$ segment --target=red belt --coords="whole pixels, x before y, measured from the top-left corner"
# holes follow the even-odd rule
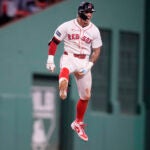
[[[78,58],[81,59],[85,59],[86,58],[86,54],[73,54],[73,56]],[[64,54],[67,55],[68,55],[68,52],[64,51]]]

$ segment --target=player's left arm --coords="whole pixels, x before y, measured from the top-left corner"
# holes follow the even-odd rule
[[[93,48],[93,50],[88,63],[86,67],[79,70],[78,75],[83,76],[81,75],[85,75],[90,69],[91,71],[91,69],[96,61],[97,61],[100,55],[101,49],[100,47],[96,48]]]
[[[99,48],[93,48],[92,53],[90,57],[89,62],[92,62],[94,64],[98,59],[100,55],[101,49],[101,47],[97,47]]]
[[[94,34],[95,32],[94,37],[94,38],[92,42],[92,52],[90,56],[89,61],[86,67],[81,69],[80,68],[79,75],[83,75],[86,74],[90,69],[91,71],[91,69],[96,61],[97,61],[100,55],[102,44],[101,36],[99,31],[98,28],[96,28]]]

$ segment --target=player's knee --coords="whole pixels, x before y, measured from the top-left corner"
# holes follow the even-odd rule
[[[91,96],[87,95],[89,96],[85,96],[84,99],[86,100],[90,100]]]
[[[84,99],[89,100],[91,97],[91,90],[89,89],[85,89],[85,94]]]

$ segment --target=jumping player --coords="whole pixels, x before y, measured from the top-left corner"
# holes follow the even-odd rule
[[[77,18],[66,22],[60,25],[56,30],[52,38],[49,43],[47,64],[46,65],[47,69],[53,72],[55,68],[54,59],[58,44],[62,41],[64,41],[64,51],[62,57],[61,55],[60,63],[59,86],[59,95],[62,100],[66,99],[67,95],[67,91],[69,79],[69,74],[74,74],[78,90],[79,95],[79,99],[76,106],[76,119],[72,122],[71,127],[78,135],[83,141],[88,141],[88,137],[84,130],[85,125],[84,122],[84,118],[88,105],[91,95],[92,77],[91,73],[91,69],[98,58],[100,54],[100,50],[102,45],[101,35],[99,30],[91,21],[92,16],[95,11],[93,3],[87,2],[82,2],[78,8],[78,13]]]

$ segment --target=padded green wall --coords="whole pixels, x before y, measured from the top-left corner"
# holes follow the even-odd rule
[[[145,7],[146,8],[145,13],[145,52],[144,50],[145,57],[144,74],[144,99],[146,107],[146,117],[145,134],[146,138],[145,143],[146,150],[149,150],[150,148],[150,141],[149,143],[150,135],[150,127],[149,129],[150,123],[150,118],[149,120],[150,112],[150,91],[149,93],[150,85],[150,77],[149,79],[150,73],[150,68],[149,70],[150,62],[150,50],[149,52],[150,46],[149,40],[150,32],[150,27],[149,29],[150,23],[150,8],[149,10],[150,5],[150,1],[146,0]]]
[[[98,26],[102,28],[107,28],[112,30],[113,35],[112,40],[111,87],[111,101],[114,107],[114,112],[110,114],[98,112],[93,112],[90,106],[85,120],[89,123],[88,129],[89,141],[88,143],[84,143],[74,136],[74,146],[73,150],[78,150],[82,149],[91,150],[95,149],[112,150],[144,150],[144,109],[142,101],[143,73],[142,75],[143,63],[143,57],[144,23],[143,25],[144,17],[144,0],[128,0],[124,1],[116,0],[91,0],[95,5],[96,12],[93,17],[93,22]],[[32,118],[31,94],[32,78],[33,73],[49,74],[45,67],[47,56],[47,43],[52,36],[55,29],[59,24],[65,21],[76,17],[77,9],[80,2],[79,0],[66,0],[66,1],[47,9],[40,13],[31,16],[11,24],[4,28],[0,28],[0,105],[0,150],[29,150],[31,142]],[[132,31],[140,34],[140,63],[139,74],[140,78],[139,83],[139,93],[138,98],[142,109],[140,115],[136,116],[124,116],[120,114],[117,97],[118,77],[118,59],[119,37],[119,30]],[[55,74],[58,74],[59,68],[58,61],[59,63],[59,58],[63,51],[63,45],[60,43],[55,60],[57,66]],[[78,99],[76,86],[72,83],[71,95],[74,102]]]

